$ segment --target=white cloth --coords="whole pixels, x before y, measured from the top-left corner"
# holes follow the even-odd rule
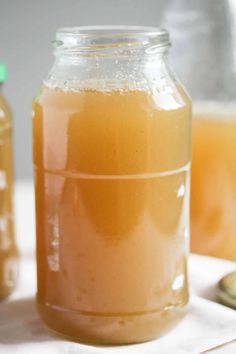
[[[202,256],[191,255],[189,265],[189,276],[191,283],[191,298],[188,314],[176,328],[163,337],[146,343],[126,346],[92,346],[69,341],[50,332],[39,318],[35,307],[34,296],[36,287],[35,262],[31,253],[34,247],[33,238],[34,234],[33,209],[32,205],[33,199],[32,183],[21,184],[16,187],[17,237],[20,248],[23,253],[19,284],[16,290],[8,300],[0,304],[0,353],[9,354],[79,354],[182,354],[201,353],[232,341],[236,339],[236,311],[232,310],[214,302],[215,298],[215,287],[218,280],[226,273],[236,269],[236,263]],[[212,350],[211,353],[236,353],[236,342],[229,346],[223,346],[218,349]],[[24,205],[21,204],[24,199]]]

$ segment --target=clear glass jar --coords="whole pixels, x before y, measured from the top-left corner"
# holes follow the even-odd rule
[[[5,298],[12,292],[16,284],[18,271],[18,254],[14,238],[13,207],[12,199],[13,197],[13,171],[12,148],[12,120],[10,108],[3,94],[3,85],[6,79],[6,65],[0,63],[0,300]]]
[[[236,24],[236,9],[234,0],[201,0],[197,1],[191,0],[171,0],[165,22],[170,29],[174,39],[173,58],[173,63],[183,82],[188,84],[189,91],[193,100],[193,154],[191,174],[191,251],[212,256],[236,260],[236,160],[235,156],[236,148],[236,74],[235,70],[236,50],[235,44]],[[189,50],[187,55],[183,56],[183,50],[186,46]]]
[[[34,101],[33,132],[36,204],[38,289],[37,300],[40,314],[48,326],[63,334],[83,341],[101,343],[131,343],[145,341],[158,336],[175,324],[184,313],[188,298],[186,263],[189,228],[189,175],[191,135],[191,103],[183,88],[174,78],[168,66],[167,57],[169,38],[167,31],[154,28],[105,26],[60,29],[56,34],[55,49],[56,60],[49,75]]]

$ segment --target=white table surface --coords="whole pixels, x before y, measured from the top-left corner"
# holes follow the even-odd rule
[[[15,307],[19,310],[17,314],[23,318],[28,311],[35,311],[34,306],[34,301],[32,297],[32,290],[36,288],[35,271],[35,264],[32,260],[35,248],[35,235],[34,212],[34,204],[33,181],[21,181],[16,183],[15,190],[15,207],[16,229],[16,236],[18,247],[25,262],[22,262],[24,269],[22,269],[24,276],[21,276],[20,284],[8,301],[0,304],[0,310],[2,309],[5,314]],[[212,301],[216,301],[216,284],[221,277],[228,272],[236,269],[236,262],[232,262],[194,255],[191,255],[189,263],[189,274],[191,290],[196,295]],[[236,353],[236,341],[227,344],[209,351],[209,353],[220,353],[231,354]],[[25,341],[27,346],[27,334],[25,338],[15,338],[13,333],[9,340],[9,345],[16,343]],[[203,265],[205,261],[207,270],[204,275],[200,275],[197,271],[199,264]],[[4,353],[1,348],[1,342],[5,342],[4,341],[0,330],[0,353]],[[29,294],[27,292],[29,282],[31,285]],[[31,295],[31,300],[24,299]],[[29,260],[30,268],[26,268]],[[146,353],[149,354],[159,354],[157,353]],[[45,354],[50,354],[50,352],[45,352]],[[24,354],[24,351],[19,352]],[[21,295],[23,291],[24,296]]]

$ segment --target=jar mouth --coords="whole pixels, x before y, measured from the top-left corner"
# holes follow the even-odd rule
[[[105,26],[92,26],[70,27],[60,28],[56,33],[56,39],[52,42],[57,50],[61,50],[75,52],[97,52],[98,55],[110,51],[119,50],[120,54],[122,50],[126,50],[126,54],[133,54],[137,54],[137,52],[146,52],[146,54],[151,54],[162,48],[164,49],[170,45],[169,32],[162,28],[139,26],[126,26],[118,25],[114,26],[107,25]]]

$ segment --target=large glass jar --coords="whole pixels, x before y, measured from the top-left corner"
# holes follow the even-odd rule
[[[191,250],[198,253],[218,257],[236,260],[236,124],[236,78],[235,65],[236,5],[234,0],[171,0],[166,14],[165,23],[169,27],[174,39],[173,58],[173,63],[183,82],[188,84],[193,103],[193,154],[191,174]],[[187,55],[183,55],[183,50],[186,46],[189,49]]]
[[[13,206],[12,202],[13,194],[13,171],[12,148],[12,138],[11,134],[12,130],[12,120],[10,108],[3,94],[3,86],[6,79],[6,65],[0,63],[0,300],[9,295],[13,290],[16,284],[17,276],[17,270],[18,254],[15,243],[14,236],[13,213]]]
[[[35,175],[37,238],[38,307],[43,320],[56,331],[83,341],[105,343],[128,343],[144,341],[158,336],[172,326],[183,315],[188,299],[186,264],[189,229],[189,179],[191,128],[191,103],[183,88],[174,78],[168,66],[167,57],[169,38],[167,31],[154,28],[103,27],[61,29],[56,33],[55,50],[56,60],[50,73],[33,102],[33,140]]]

